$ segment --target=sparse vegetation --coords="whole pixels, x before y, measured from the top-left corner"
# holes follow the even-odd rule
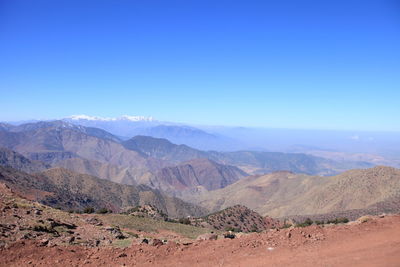
[[[86,207],[85,209],[84,207],[83,213],[85,213],[89,214],[94,213],[95,209],[92,207]]]
[[[178,221],[179,223],[187,225],[191,224],[191,222],[189,218],[180,218]]]
[[[302,223],[296,224],[296,227],[306,227],[312,225],[314,222],[309,218],[308,218]]]
[[[292,227],[293,225],[289,223],[286,223],[280,228],[284,229]]]
[[[346,218],[342,217],[338,218],[331,220],[329,220],[328,219],[327,224],[336,224],[343,223],[347,223],[350,221]]]
[[[131,238],[127,238],[127,239],[114,240],[114,243],[113,241],[112,246],[119,248],[124,248],[129,247],[132,243],[133,240]]]
[[[106,214],[102,215],[99,215],[99,218],[106,223],[112,225],[119,226],[120,228],[129,229],[146,232],[157,232],[161,229],[172,231],[177,233],[183,236],[194,239],[201,234],[209,233],[211,229],[207,228],[195,227],[195,226],[176,223],[168,222],[161,220],[156,220],[149,218],[142,218],[134,216],[130,216],[121,214]]]
[[[112,213],[112,210],[110,210],[106,208],[102,208],[98,210],[97,213],[100,214]]]

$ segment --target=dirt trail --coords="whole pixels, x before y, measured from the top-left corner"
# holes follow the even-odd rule
[[[365,223],[323,227],[314,226],[303,228],[286,229],[278,231],[270,231],[266,233],[245,235],[232,240],[226,239],[211,241],[198,241],[186,245],[171,243],[157,247],[144,244],[132,246],[124,249],[110,248],[86,248],[75,246],[38,247],[33,241],[18,242],[8,248],[0,251],[0,266],[139,266],[299,266],[400,266],[400,215],[382,217],[376,218]]]

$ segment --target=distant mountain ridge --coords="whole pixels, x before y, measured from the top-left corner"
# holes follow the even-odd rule
[[[76,115],[61,119],[64,121],[88,127],[94,127],[103,129],[117,136],[124,137],[127,139],[137,135],[144,135],[159,138],[165,138],[177,144],[185,144],[194,148],[206,150],[210,149],[225,150],[230,150],[237,145],[237,141],[219,134],[212,134],[198,128],[181,124],[168,122],[157,121],[153,117],[137,116],[130,116],[126,115],[114,118],[107,118],[94,116],[80,115]]]
[[[228,152],[206,151],[199,150],[183,145],[176,145],[165,139],[146,136],[137,136],[121,143],[125,148],[145,153],[148,157],[153,157],[175,163],[192,160],[193,159],[206,158],[222,164],[231,165],[235,166],[250,174],[258,174],[267,173],[284,170],[307,174],[330,175],[336,174],[349,169],[356,168],[367,168],[374,165],[363,162],[339,162],[318,157],[299,153],[266,152],[254,151],[242,151]]]
[[[155,121],[155,119],[151,116],[139,116],[123,115],[119,117],[105,117],[93,116],[85,115],[81,114],[83,115],[74,115],[64,118],[64,120],[70,120],[77,121],[81,120],[94,121],[117,121],[124,120],[137,122],[138,121]]]
[[[378,206],[387,206],[400,211],[400,206],[393,206],[393,201],[400,201],[400,170],[389,167],[378,166],[373,168],[362,170],[350,170],[335,176],[328,177],[312,176],[287,172],[280,172],[264,175],[247,177],[222,189],[205,192],[199,195],[185,196],[186,200],[199,204],[212,210],[217,210],[237,204],[242,204],[264,215],[275,217],[283,217],[291,215],[308,215],[341,212],[358,209],[369,209]]]

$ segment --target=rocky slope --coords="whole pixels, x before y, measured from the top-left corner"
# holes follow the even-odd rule
[[[82,214],[66,212],[32,201],[22,198],[6,185],[0,182],[0,251],[17,243],[34,242],[40,250],[49,247],[68,247],[75,246],[79,250],[90,247],[115,247],[133,243],[141,243],[144,239],[149,245],[165,245],[161,240],[180,242],[188,242],[188,238],[194,238],[198,235],[209,231],[209,229],[174,223],[165,222],[163,218],[154,219],[150,216],[145,218],[140,214],[115,214],[111,213],[103,214]],[[156,208],[145,205],[144,208],[151,207],[153,211]],[[4,266],[3,256],[0,265]],[[168,234],[161,232],[169,230]]]
[[[381,218],[372,218],[364,223],[356,222],[330,227],[312,226],[301,228],[293,228],[241,235],[234,239],[203,240],[182,242],[171,240],[171,231],[167,243],[161,242],[143,243],[137,242],[137,238],[126,239],[121,242],[112,240],[111,246],[103,247],[108,242],[99,238],[106,235],[108,227],[100,226],[89,227],[82,223],[76,223],[76,218],[71,222],[77,224],[76,236],[83,235],[81,240],[85,242],[80,245],[79,240],[61,245],[53,244],[56,240],[51,240],[46,244],[46,240],[18,240],[0,250],[0,256],[5,266],[27,266],[32,265],[55,266],[125,266],[236,266],[377,266],[398,266],[400,249],[398,245],[400,233],[400,215]],[[98,248],[91,245],[85,247],[86,241],[91,239],[95,241],[100,240]],[[151,237],[152,233],[137,232],[142,236],[147,235]],[[122,248],[120,244],[126,244]]]
[[[166,139],[161,138],[157,138],[146,136],[136,136],[126,141],[122,142],[123,146],[128,149],[145,153],[147,156],[164,160],[175,163],[186,161],[199,158],[206,158],[209,156],[206,152],[195,149],[185,145],[177,145],[172,143]]]
[[[242,205],[236,205],[206,216],[205,217],[192,219],[191,224],[198,226],[204,226],[213,228],[217,230],[222,230],[236,232],[259,232],[267,230],[281,227],[283,225],[280,221],[273,219],[269,217],[263,217],[259,214]]]
[[[79,173],[87,174],[118,183],[132,185],[137,185],[139,181],[150,175],[148,168],[133,168],[129,167],[110,164],[98,161],[81,158],[72,158],[59,161],[53,164],[54,167],[60,167]],[[161,162],[158,166],[164,166]]]
[[[175,195],[179,195],[184,194],[184,191],[196,189],[199,190],[199,186],[207,190],[214,190],[222,188],[239,180],[248,175],[238,168],[233,166],[219,164],[208,159],[196,159],[182,163],[176,166],[163,168],[150,177],[147,183],[154,187]]]
[[[44,170],[51,167],[50,166],[50,165],[42,163],[43,162],[37,161],[33,161],[26,158],[20,154],[8,149],[0,147],[0,166],[4,166],[9,167],[23,171],[29,173],[39,172]]]
[[[171,217],[181,217],[189,215],[200,215],[205,213],[205,210],[183,201],[179,199],[167,196],[158,191],[145,186],[136,186],[123,185],[104,180],[93,176],[75,173],[71,171],[59,168],[51,169],[47,170],[42,173],[31,175],[9,168],[0,167],[0,180],[6,184],[12,189],[28,199],[36,200],[44,204],[65,209],[77,209],[81,210],[87,207],[92,207],[96,209],[107,208],[116,211],[132,206],[148,204],[155,206]]]

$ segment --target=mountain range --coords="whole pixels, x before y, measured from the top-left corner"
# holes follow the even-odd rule
[[[134,136],[130,138],[121,138],[102,129],[78,125],[65,121],[41,121],[17,125],[0,123],[0,160],[2,180],[27,196],[32,197],[44,203],[65,208],[82,208],[89,205],[119,210],[141,204],[152,204],[173,217],[204,214],[210,211],[216,211],[238,204],[244,205],[264,215],[283,217],[291,215],[308,215],[384,207],[391,209],[398,199],[400,185],[398,181],[399,174],[397,169],[385,167],[375,167],[371,164],[363,161],[334,160],[301,153],[291,153],[256,151],[249,150],[225,152],[195,149],[185,144],[175,144],[167,139],[141,135]],[[143,121],[138,119],[140,123],[156,123],[152,120]],[[115,120],[103,120],[109,124]]]
[[[177,144],[185,144],[200,149],[216,149],[223,150],[230,149],[237,144],[237,141],[218,134],[212,134],[197,128],[177,123],[164,122],[158,121],[151,117],[137,116],[129,116],[125,115],[117,118],[106,118],[83,115],[77,115],[61,119],[64,121],[88,127],[94,127],[103,129],[114,134],[122,139],[127,139],[132,136],[141,135],[167,139]]]
[[[234,151],[240,150],[290,152],[305,153],[336,160],[355,161],[363,160],[375,164],[382,164],[400,168],[400,152],[399,147],[400,136],[398,132],[383,132],[318,130],[296,129],[285,129],[242,127],[212,126],[198,125],[161,121],[156,120],[152,117],[138,116],[124,116],[112,118],[107,118],[83,115],[74,115],[61,120],[84,126],[100,128],[125,140],[136,135],[143,135],[167,139],[177,144],[185,144],[191,147],[203,150]],[[357,154],[356,159],[353,154]],[[339,158],[337,153],[341,154]]]

